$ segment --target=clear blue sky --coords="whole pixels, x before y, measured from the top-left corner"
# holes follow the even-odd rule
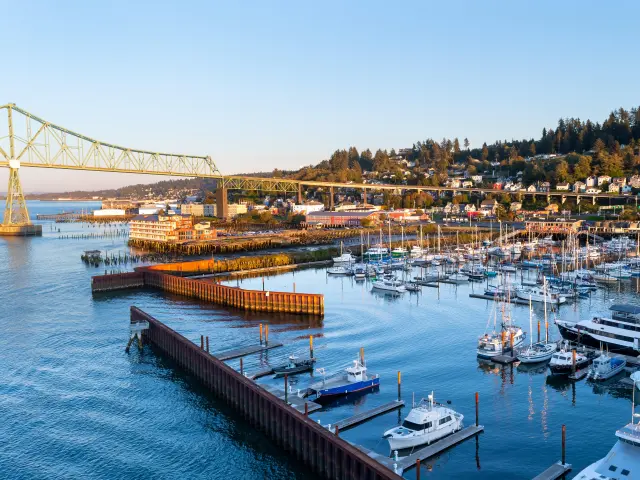
[[[136,148],[211,155],[224,173],[293,168],[319,162],[337,148],[400,148],[426,138],[468,137],[473,146],[494,140],[538,136],[543,126],[555,126],[560,116],[603,120],[613,108],[640,105],[638,86],[640,64],[636,57],[640,2],[554,1],[457,1],[435,2],[331,1],[316,2],[252,1],[233,2],[91,1],[63,2],[0,0],[3,46],[0,103],[13,102],[43,118],[98,139]],[[25,191],[56,191],[117,186],[163,178],[23,169],[22,174]],[[6,190],[7,171],[0,171],[0,191]]]

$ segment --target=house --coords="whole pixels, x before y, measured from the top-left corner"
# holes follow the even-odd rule
[[[605,183],[611,183],[611,177],[607,175],[602,175],[597,177],[597,185],[600,186]]]
[[[469,180],[465,180],[467,181],[463,181],[461,185],[462,185],[462,188],[472,188],[473,186],[473,182]]]
[[[590,188],[586,188],[585,193],[590,194],[597,194],[601,193],[601,190],[595,187],[588,187]]]
[[[558,183],[556,186],[556,190],[561,191],[568,191],[570,188],[570,184],[567,182],[563,182],[565,183]]]
[[[586,181],[585,182],[587,188],[589,187],[593,187],[598,185],[598,179],[597,177],[592,175],[592,176],[587,177]]]
[[[449,187],[454,188],[459,188],[461,187],[461,183],[459,179],[449,179],[448,182],[447,181]]]
[[[483,201],[482,201],[480,205],[480,213],[485,216],[490,215],[495,215],[495,213],[498,207],[498,202],[494,199],[488,199]]]
[[[609,184],[608,188],[608,192],[611,193],[620,193],[620,188],[621,188],[619,184],[614,182],[614,183]]]
[[[538,192],[548,192],[551,190],[551,186],[550,183],[545,181],[546,182],[539,182],[537,188]]]
[[[483,177],[482,175],[473,175],[472,177],[471,175],[471,180],[477,184],[482,183]]]
[[[530,186],[526,188],[526,191],[530,193],[534,193],[538,191],[534,185],[530,185]]]
[[[628,194],[632,193],[632,189],[633,190],[631,185],[624,185],[620,190],[620,192],[624,194]]]
[[[627,179],[624,177],[617,177],[612,179],[612,183],[618,184],[619,186],[623,186],[627,184]]]
[[[306,203],[300,204],[292,204],[292,212],[295,214],[306,214],[312,212],[318,211],[322,211],[326,208],[323,203],[315,201],[311,201]]]
[[[503,188],[503,183],[501,182],[496,182],[492,184],[492,189],[497,190],[502,190]]]
[[[521,210],[522,208],[522,203],[520,202],[512,202],[510,205],[510,209],[508,209],[512,212],[517,212]]]
[[[585,182],[577,181],[573,184],[573,192],[576,193],[580,193],[585,192],[586,188]]]
[[[464,213],[468,214],[477,212],[477,209],[475,205],[470,203],[471,204],[468,204],[464,205]]]
[[[447,215],[454,215],[459,213],[460,211],[460,207],[458,204],[454,204],[450,202],[444,207],[444,208],[443,212]]]
[[[629,185],[634,188],[640,188],[640,175],[634,175],[630,177],[628,184]]]

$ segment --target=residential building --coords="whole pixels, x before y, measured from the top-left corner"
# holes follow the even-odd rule
[[[551,189],[551,185],[549,182],[543,181],[545,182],[539,182],[537,189],[538,192],[549,192]]]
[[[472,177],[471,175],[471,180],[477,184],[482,183],[483,179],[483,176],[481,175],[473,175]]]
[[[595,176],[588,176],[585,182],[586,187],[593,187],[598,185],[598,178]]]
[[[595,187],[590,187],[585,189],[585,193],[590,194],[597,194],[601,193],[601,190]]]
[[[496,182],[492,184],[492,189],[498,190],[502,190],[503,188],[503,183],[501,182]]]
[[[631,194],[633,189],[631,185],[626,185],[622,187],[621,186],[620,192],[624,194]]]
[[[489,199],[482,201],[480,205],[480,212],[481,214],[486,216],[491,215],[495,215],[496,211],[498,207],[498,202],[494,199]]]
[[[597,185],[600,186],[605,183],[611,183],[611,177],[607,175],[602,175],[597,177]]]
[[[472,188],[473,186],[473,182],[469,180],[466,180],[462,182],[462,188]]]
[[[522,203],[520,202],[511,202],[509,210],[512,212],[519,212],[522,208]]]
[[[611,193],[620,193],[621,186],[617,183],[610,183],[608,187],[608,192]]]
[[[233,218],[245,213],[247,213],[248,209],[246,204],[228,204],[227,209],[228,214],[229,218]]]
[[[640,188],[640,176],[638,175],[634,175],[630,177],[628,185],[629,185],[634,188]]]
[[[574,193],[578,193],[585,192],[586,188],[585,182],[577,181],[573,184],[573,191]]]
[[[568,182],[564,182],[562,183],[558,183],[556,186],[556,190],[561,191],[567,191],[570,189],[570,185]]]
[[[622,186],[627,184],[627,180],[626,177],[617,177],[612,179],[612,183],[618,184],[618,185]]]
[[[187,204],[181,204],[181,214],[189,214],[198,217],[212,217],[216,216],[216,204],[202,204],[191,203]]]
[[[537,190],[535,186],[533,185],[529,185],[531,186],[527,187],[526,191],[532,193],[533,191],[533,193],[537,192]]]
[[[319,225],[327,227],[341,227],[348,226],[352,227],[361,225],[361,221],[368,218],[374,220],[378,218],[380,212],[376,211],[369,211],[365,212],[361,211],[346,211],[342,212],[322,211],[317,212],[311,212],[306,215],[306,221],[307,225]]]

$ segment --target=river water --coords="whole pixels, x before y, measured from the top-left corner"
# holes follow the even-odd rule
[[[370,283],[326,276],[324,269],[308,269],[265,278],[265,290],[302,292],[325,293],[325,318],[314,322],[298,317],[243,313],[149,290],[136,290],[91,297],[90,277],[105,270],[86,266],[79,258],[84,250],[125,251],[124,239],[58,239],[62,235],[96,232],[105,227],[44,223],[42,238],[0,238],[0,290],[2,294],[0,380],[0,478],[309,478],[304,466],[293,461],[167,361],[148,350],[123,353],[129,336],[129,307],[135,304],[196,342],[201,334],[210,336],[212,353],[258,342],[258,323],[270,323],[270,339],[283,342],[286,346],[244,359],[245,369],[250,372],[282,362],[290,353],[307,354],[309,334],[313,334],[317,366],[332,372],[347,366],[364,346],[369,370],[381,376],[380,390],[345,403],[332,405],[311,417],[326,424],[397,398],[396,373],[402,371],[402,397],[409,403],[431,393],[465,415],[466,425],[474,422],[474,391],[480,393],[480,417],[485,433],[423,463],[422,478],[531,478],[560,458],[561,424],[567,424],[567,459],[577,471],[604,455],[615,441],[614,431],[629,421],[631,390],[616,381],[602,386],[583,381],[575,384],[551,379],[544,368],[505,367],[479,363],[475,354],[476,341],[491,322],[493,303],[467,296],[482,285],[445,286],[395,298],[372,293]],[[589,299],[560,307],[558,317],[575,319],[606,312],[612,302],[637,302],[635,282],[621,289],[599,290]],[[380,435],[408,413],[407,407],[341,433],[345,439],[387,455],[390,449]],[[31,215],[96,206],[87,203],[29,202]],[[528,307],[514,306],[512,312],[517,322],[528,332]],[[293,389],[305,387],[312,378],[307,374],[294,379]],[[245,288],[262,288],[261,277],[241,281]],[[266,378],[258,382],[279,385],[283,381]],[[415,470],[409,470],[404,477],[415,478]]]

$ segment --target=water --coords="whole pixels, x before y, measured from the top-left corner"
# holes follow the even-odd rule
[[[104,270],[84,266],[79,257],[84,249],[125,250],[122,239],[61,240],[46,222],[42,238],[0,238],[0,287],[3,294],[0,347],[0,471],[4,478],[260,478],[309,478],[304,466],[291,461],[268,441],[166,361],[148,351],[123,353],[128,339],[129,306],[137,305],[197,342],[201,334],[210,336],[212,352],[258,342],[258,323],[270,323],[270,338],[287,346],[244,359],[245,369],[250,372],[283,362],[289,353],[307,354],[309,334],[313,334],[318,366],[335,372],[354,359],[362,346],[371,372],[381,374],[381,390],[345,404],[335,405],[311,416],[325,424],[397,398],[396,373],[402,371],[402,396],[409,404],[415,391],[416,400],[434,390],[437,398],[464,414],[467,426],[474,422],[474,391],[480,394],[480,419],[486,430],[477,443],[473,438],[424,463],[422,478],[531,478],[560,458],[561,424],[567,424],[567,458],[577,471],[606,454],[615,441],[614,430],[629,421],[630,389],[613,384],[598,387],[584,381],[574,384],[549,379],[546,370],[478,364],[475,354],[476,338],[484,332],[494,304],[467,296],[477,285],[424,287],[420,295],[406,293],[398,299],[370,292],[370,284],[326,276],[323,270],[306,270],[265,278],[266,290],[295,291],[325,293],[325,319],[312,323],[299,317],[241,313],[153,291],[139,290],[91,297],[89,277]],[[610,303],[636,301],[635,282],[621,292],[600,290],[591,298],[559,308],[561,318],[579,318],[606,312]],[[341,433],[344,438],[384,454],[390,453],[381,434],[409,411],[405,408]],[[85,203],[29,202],[31,215],[94,206]],[[528,331],[528,308],[514,305],[513,316]],[[65,234],[93,232],[77,224],[54,224]],[[262,289],[262,278],[242,280],[242,287]],[[293,379],[293,388],[303,388],[310,380],[310,374]],[[282,380],[265,379],[259,383],[282,384]],[[415,479],[415,469],[404,475]],[[228,363],[238,369],[238,359]]]

